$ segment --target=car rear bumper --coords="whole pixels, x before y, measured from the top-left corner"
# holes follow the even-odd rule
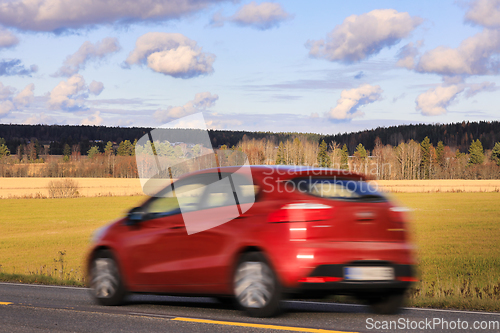
[[[297,287],[289,290],[287,292],[303,294],[322,292],[320,294],[324,296],[335,294],[351,294],[370,293],[374,292],[378,293],[389,292],[393,290],[405,290],[409,288],[411,284],[417,281],[415,269],[414,265],[404,265],[381,261],[356,261],[344,264],[321,265],[315,268],[307,277],[301,278]],[[347,280],[344,273],[346,267],[354,267],[352,266],[379,267],[392,267],[394,270],[394,279],[390,280],[375,281],[363,280]]]

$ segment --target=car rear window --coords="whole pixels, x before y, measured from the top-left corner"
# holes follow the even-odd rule
[[[367,182],[361,180],[330,178],[306,177],[292,179],[291,181],[295,189],[303,193],[324,198],[336,200],[359,201],[365,201],[376,202],[387,201],[386,197],[376,189],[377,187]]]

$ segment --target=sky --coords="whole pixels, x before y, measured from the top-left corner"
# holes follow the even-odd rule
[[[158,0],[0,0],[0,124],[54,124],[156,127],[194,113],[203,112],[208,127],[213,129],[334,134],[404,124],[499,120],[500,87],[500,0],[446,1],[285,1],[278,2],[203,0],[162,1]]]

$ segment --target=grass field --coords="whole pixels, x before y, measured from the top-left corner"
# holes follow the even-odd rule
[[[457,308],[500,310],[500,193],[402,193],[393,196],[404,205],[412,209],[413,221],[412,225],[414,243],[416,244],[419,261],[419,267],[422,281],[414,290],[411,301],[413,305],[442,307],[451,306]]]
[[[418,249],[419,267],[422,282],[416,285],[410,296],[411,305],[500,311],[500,204],[500,192],[487,193],[397,193],[391,195],[400,203],[412,209],[412,237]],[[42,282],[40,275],[48,275],[55,279],[69,279],[82,282],[82,264],[91,234],[95,229],[120,216],[130,208],[142,202],[146,197],[134,196],[63,199],[0,199],[0,209],[2,216],[0,223],[0,272],[34,275],[31,281]],[[0,273],[0,279],[13,279]]]
[[[2,216],[0,223],[0,272],[25,274],[40,273],[82,281],[82,262],[93,231],[120,216],[124,215],[126,211],[144,201],[146,197],[133,196],[114,197],[73,198],[61,199],[0,199],[0,209]]]

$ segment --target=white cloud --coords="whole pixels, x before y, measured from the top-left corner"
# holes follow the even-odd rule
[[[500,28],[500,0],[475,0],[470,2],[470,7],[465,16],[465,20],[468,22],[490,28]]]
[[[498,73],[500,67],[496,55],[500,54],[500,31],[487,29],[484,30],[471,37],[468,38],[461,42],[457,49],[440,46],[423,54],[418,63],[416,70],[420,72],[441,74],[442,75],[481,75],[494,74]]]
[[[206,109],[211,107],[215,105],[215,103],[218,99],[218,95],[215,94],[213,95],[208,92],[204,92],[202,93],[197,93],[195,96],[194,100],[192,101],[194,106],[195,107],[199,109]]]
[[[28,84],[21,92],[16,95],[16,89],[10,86],[4,86],[0,81],[0,117],[6,116],[6,115],[15,110],[19,110],[23,107],[25,107],[32,103],[34,98],[34,84]]]
[[[13,101],[17,106],[18,107],[23,106],[27,106],[33,102],[34,98],[34,89],[35,87],[33,83],[26,85],[26,87],[15,97],[14,97]]]
[[[493,82],[488,82],[486,81],[479,84],[471,84],[468,89],[465,90],[465,96],[466,98],[470,98],[481,92],[492,92],[498,90],[495,83]]]
[[[86,63],[89,61],[102,59],[110,54],[120,50],[120,46],[116,38],[107,37],[101,41],[93,44],[89,41],[84,42],[78,50],[78,51],[66,58],[63,65],[53,76],[65,76],[69,77],[75,74],[80,70],[85,68]]]
[[[51,116],[47,115],[43,112],[39,114],[34,114],[27,118],[23,123],[24,124],[52,124],[56,123],[55,119]]]
[[[98,82],[94,80],[90,83],[89,88],[89,92],[96,96],[100,94],[103,91],[104,87],[102,82]]]
[[[215,129],[217,130],[228,129],[243,125],[243,121],[236,119],[214,119],[212,120],[208,120],[206,121],[206,125],[208,129]]]
[[[48,104],[49,108],[55,110],[59,109],[66,110],[79,109],[84,100],[87,96],[88,90],[85,84],[84,78],[80,74],[75,74],[66,81],[62,81],[54,88],[50,94]]]
[[[166,109],[158,109],[152,116],[160,123],[164,123],[193,114],[214,106],[219,97],[215,94],[213,95],[208,92],[204,92],[202,93],[196,93],[194,100],[188,102],[182,106],[176,106],[174,107],[170,106]]]
[[[14,0],[0,3],[0,24],[24,30],[41,31],[52,31],[57,32],[67,29],[75,29],[94,26],[101,24],[128,24],[133,22],[160,21],[177,19],[208,7],[213,3],[220,2],[222,0],[179,0],[173,1],[165,0],[47,0]]]
[[[213,73],[213,69],[212,65],[215,60],[215,55],[208,53],[203,53],[201,47],[198,47],[196,42],[178,33],[171,33],[151,32],[145,34],[137,39],[135,49],[131,52],[126,60],[127,65],[140,64],[145,64],[154,71],[178,78],[189,78],[201,75]]]
[[[0,82],[0,100],[4,100],[10,97],[14,94],[16,90],[13,87],[9,86],[4,86],[3,83]]]
[[[225,21],[233,22],[241,26],[248,26],[263,30],[269,29],[277,26],[284,21],[292,18],[292,15],[286,12],[281,5],[277,3],[265,2],[258,4],[256,2],[252,2],[243,6],[240,10],[230,17],[223,17],[220,13],[216,13],[213,17],[211,25],[215,27],[219,27],[223,25]]]
[[[353,15],[346,18],[342,24],[335,27],[328,35],[326,40],[308,41],[305,46],[310,49],[309,55],[313,57],[326,59],[330,61],[338,61],[348,63],[360,61],[370,56],[378,53],[385,47],[389,47],[395,45],[402,39],[408,36],[423,20],[418,17],[412,17],[406,12],[400,13],[393,9],[379,9],[360,15]]]
[[[5,48],[14,46],[18,44],[19,42],[18,38],[13,34],[9,31],[5,29],[0,27],[0,48]]]
[[[102,124],[103,119],[100,115],[100,111],[96,111],[95,113],[86,118],[82,120],[80,124],[83,125],[98,126]]]
[[[2,117],[8,114],[15,109],[15,107],[11,100],[7,100],[3,101],[0,101],[0,117]]]
[[[416,109],[421,111],[422,115],[429,116],[434,116],[448,113],[446,109],[449,105],[456,97],[460,93],[464,90],[464,85],[451,85],[449,86],[439,86],[435,88],[432,88],[425,92],[419,95],[416,100]]]
[[[423,41],[421,40],[415,43],[411,42],[400,49],[397,56],[398,58],[396,65],[400,67],[404,67],[410,70],[414,68],[415,66],[415,59],[419,52],[418,49],[423,45]]]
[[[341,93],[341,98],[337,102],[336,107],[331,109],[328,115],[330,119],[339,120],[346,120],[358,117],[362,117],[364,113],[357,110],[360,106],[374,102],[381,99],[381,95],[383,91],[380,86],[373,86],[368,84],[364,84],[356,88],[349,90],[343,90]]]

